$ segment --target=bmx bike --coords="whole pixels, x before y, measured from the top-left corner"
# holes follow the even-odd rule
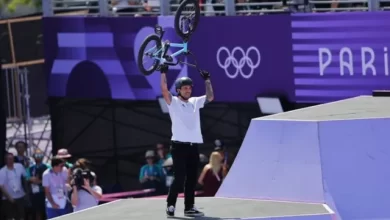
[[[162,27],[157,25],[154,30],[155,33],[147,36],[141,45],[138,55],[137,65],[142,74],[149,75],[159,69],[160,65],[164,64],[174,66],[181,63],[197,68],[196,60],[194,64],[186,63],[177,58],[177,62],[173,62],[173,58],[177,57],[180,55],[184,55],[193,54],[188,49],[188,43],[191,36],[197,28],[200,16],[200,8],[198,0],[184,0],[179,6],[176,12],[174,20],[174,28],[176,33],[184,41],[181,43],[171,43],[167,40],[163,42],[163,37],[165,32]],[[180,48],[179,50],[171,54],[168,54],[169,47]],[[151,64],[145,66],[145,58],[150,59]],[[150,43],[153,46],[148,47]]]

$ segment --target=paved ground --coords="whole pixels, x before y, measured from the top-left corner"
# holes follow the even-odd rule
[[[329,214],[322,204],[293,203],[287,202],[280,202],[249,200],[234,199],[214,198],[197,198],[197,207],[206,213],[206,217],[196,219],[214,220],[219,219],[241,219],[261,217],[293,216],[300,215],[310,215]],[[111,220],[127,220],[131,219],[142,220],[151,220],[168,219],[165,215],[165,208],[166,204],[165,199],[127,199],[121,200],[95,208],[77,213],[72,214],[58,218],[58,220],[96,220],[100,219]],[[191,219],[183,216],[183,209],[184,207],[182,199],[178,199],[177,206],[176,219]]]

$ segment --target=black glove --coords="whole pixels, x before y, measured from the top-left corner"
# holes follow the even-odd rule
[[[210,77],[210,73],[208,71],[202,70],[200,72],[201,77],[205,80],[208,80]]]
[[[159,66],[159,69],[161,73],[167,73],[168,71],[168,65],[164,64],[163,64]]]

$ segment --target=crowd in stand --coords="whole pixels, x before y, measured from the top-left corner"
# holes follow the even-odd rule
[[[9,220],[33,219],[37,220],[50,219],[76,211],[78,211],[98,205],[99,200],[102,195],[102,190],[96,183],[96,175],[88,169],[90,165],[87,159],[78,159],[74,165],[66,160],[72,156],[64,149],[60,149],[57,154],[51,160],[50,164],[43,163],[44,154],[41,150],[37,149],[33,152],[32,160],[25,155],[27,144],[24,142],[18,142],[14,145],[18,153],[15,156],[11,153],[7,153],[5,157],[5,166],[0,169],[0,187],[2,196],[1,205],[0,219]]]
[[[23,219],[28,220],[40,220],[49,219],[99,205],[99,201],[102,197],[102,189],[97,184],[97,178],[95,173],[91,169],[91,164],[88,160],[83,158],[79,159],[73,164],[68,159],[72,157],[66,149],[60,149],[57,153],[51,160],[49,165],[43,162],[44,154],[40,149],[36,149],[31,158],[26,156],[27,144],[24,142],[17,142],[15,146],[17,154],[7,153],[5,157],[5,166],[0,169],[0,187],[2,199],[1,204],[0,220],[19,220]],[[167,148],[161,143],[156,145],[156,149],[147,151],[145,155],[146,164],[140,168],[139,179],[140,183],[144,189],[156,189],[152,195],[166,195],[173,178],[173,167],[172,157]],[[229,168],[227,157],[227,152],[220,140],[216,140],[214,149],[209,158],[202,154],[199,155],[200,159],[199,192],[198,196],[214,196],[227,173]]]
[[[139,180],[145,190],[152,188],[156,189],[155,195],[159,195],[166,194],[173,180],[173,162],[172,157],[163,144],[158,143],[155,150],[148,150],[145,155],[146,164],[140,168]],[[214,151],[211,153],[209,158],[202,154],[199,155],[201,170],[198,181],[199,187],[201,193],[197,196],[214,196],[216,193],[227,173],[229,168],[228,157],[228,153],[220,140],[216,140]]]

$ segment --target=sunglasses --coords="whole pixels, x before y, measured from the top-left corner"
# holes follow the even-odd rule
[[[34,158],[36,158],[40,159],[44,157],[44,155],[42,154],[36,154],[35,153]]]

